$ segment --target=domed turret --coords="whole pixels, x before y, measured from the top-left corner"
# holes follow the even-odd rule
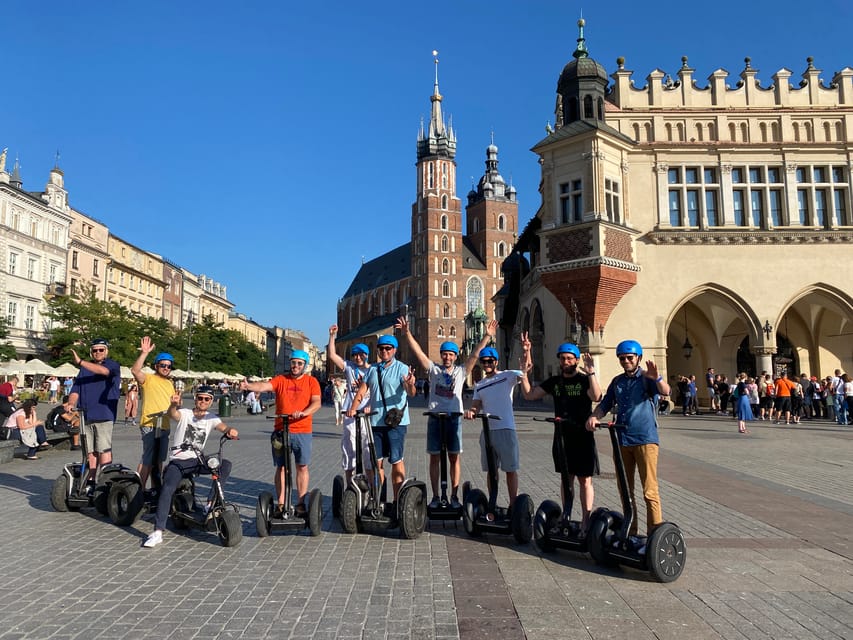
[[[579,34],[577,47],[573,54],[574,59],[565,65],[559,78],[557,88],[556,129],[578,120],[604,121],[603,101],[608,82],[608,76],[604,67],[589,56],[583,31],[585,20],[578,20]]]

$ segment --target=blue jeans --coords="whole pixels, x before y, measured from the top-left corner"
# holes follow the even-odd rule
[[[833,398],[836,420],[839,424],[846,424],[848,421],[848,416],[847,405],[845,401],[845,396],[840,394],[835,394]]]

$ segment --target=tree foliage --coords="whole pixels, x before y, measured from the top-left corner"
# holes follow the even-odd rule
[[[5,317],[0,317],[0,361],[6,361],[17,358],[17,354],[15,348],[8,340],[8,329]]]
[[[128,310],[116,303],[100,300],[93,289],[82,289],[77,296],[57,296],[48,301],[48,316],[52,322],[48,343],[51,365],[56,366],[72,360],[71,348],[84,358],[88,352],[88,346],[93,338],[104,338],[110,342],[110,356],[123,365],[131,366],[138,356],[140,339],[147,334],[155,344],[158,352],[172,353],[177,368],[199,371],[219,371],[228,374],[258,375],[260,371],[269,374],[273,369],[272,363],[266,353],[248,341],[238,332],[226,329],[216,323],[211,315],[190,327],[180,330],[170,326],[165,319],[155,319]],[[188,366],[188,348],[192,346],[191,366]]]

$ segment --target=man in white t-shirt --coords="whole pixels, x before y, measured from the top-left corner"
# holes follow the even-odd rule
[[[473,419],[477,413],[486,413],[498,416],[489,420],[491,444],[495,455],[496,469],[505,471],[510,508],[514,502],[518,492],[519,450],[513,411],[513,392],[523,375],[522,371],[518,370],[497,371],[498,353],[494,347],[486,347],[479,351],[479,361],[485,377],[476,384],[471,408],[465,412],[466,419]],[[487,472],[488,468],[484,434],[481,433],[480,439],[482,471]]]
[[[495,320],[489,322],[481,342],[473,349],[463,368],[456,363],[460,348],[453,342],[443,342],[439,348],[441,364],[432,362],[409,331],[408,320],[404,317],[399,317],[395,325],[406,336],[411,351],[420,365],[427,371],[429,393],[428,412],[452,414],[445,419],[451,495],[451,507],[460,508],[461,504],[458,498],[458,491],[461,475],[462,434],[460,417],[463,411],[462,392],[466,378],[473,370],[477,362],[477,355],[496,335],[498,324]],[[440,503],[438,495],[440,466],[441,436],[439,418],[429,415],[427,427],[427,452],[430,457],[430,477],[433,495],[430,507],[437,508]]]
[[[207,468],[202,465],[192,447],[182,448],[182,445],[193,445],[203,450],[209,434],[214,428],[233,439],[237,438],[239,430],[228,426],[215,414],[209,411],[214,398],[215,387],[203,385],[196,390],[194,409],[179,408],[182,400],[178,394],[172,396],[169,411],[169,417],[178,424],[171,430],[170,447],[170,461],[164,473],[163,482],[158,501],[155,523],[155,529],[141,545],[146,548],[151,548],[161,543],[174,494],[181,480],[198,473],[208,473]],[[230,474],[231,462],[223,458],[219,470],[220,483],[224,484]]]

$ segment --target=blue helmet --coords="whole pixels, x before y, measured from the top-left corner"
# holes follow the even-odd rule
[[[378,346],[385,345],[389,345],[395,348],[398,348],[398,342],[396,338],[392,335],[383,335],[379,337],[377,344]]]
[[[362,354],[366,356],[369,355],[369,349],[367,345],[363,343],[357,343],[351,347],[351,356],[358,354]]]
[[[575,345],[571,343],[562,343],[557,349],[557,356],[565,353],[574,355],[578,360],[580,357],[580,352],[579,348]]]
[[[441,344],[439,350],[441,352],[445,352],[447,351],[452,352],[458,356],[459,354],[459,348],[454,342],[450,341],[446,341]]]
[[[494,358],[495,360],[499,360],[499,356],[497,350],[492,347],[485,347],[480,351],[479,356],[480,359],[487,358]]]
[[[174,359],[172,355],[166,352],[160,352],[155,356],[154,361],[155,364],[163,361],[167,361],[174,364]]]
[[[638,358],[642,357],[643,352],[642,347],[636,340],[624,340],[617,345],[616,350],[616,355],[633,354]]]
[[[302,360],[306,366],[310,363],[310,357],[308,353],[302,350],[293,350],[290,357],[291,360],[297,359],[298,360]]]

